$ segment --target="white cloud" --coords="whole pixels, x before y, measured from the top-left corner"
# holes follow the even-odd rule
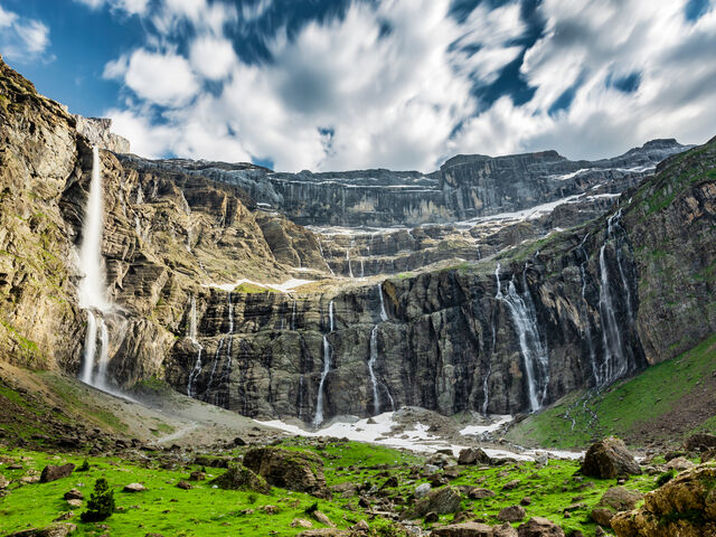
[[[716,13],[713,8],[693,25],[683,17],[685,1],[671,2],[655,10],[650,0],[630,0],[617,3],[609,0],[585,3],[546,0],[540,8],[547,21],[547,32],[526,54],[521,73],[536,91],[533,100],[517,107],[508,99],[502,99],[479,116],[470,120],[452,146],[454,150],[502,153],[553,148],[572,158],[590,158],[613,155],[657,137],[678,137],[682,142],[699,143],[713,136],[716,105],[716,63],[712,54],[716,47]],[[575,81],[580,83],[569,108],[550,116],[548,109]],[[622,78],[633,73],[639,74],[640,84],[635,92],[624,92],[608,84],[609,80]]]
[[[152,103],[164,106],[175,107],[187,104],[197,93],[199,86],[194,74],[185,58],[172,53],[155,53],[142,49],[138,49],[130,56],[124,75],[124,83],[134,91],[138,97]],[[109,75],[122,73],[121,64],[116,63],[105,68]]]
[[[49,28],[41,21],[21,16],[0,7],[0,53],[8,60],[20,62],[27,62],[34,61],[41,57],[50,44],[49,33]]]
[[[695,23],[684,20],[684,0],[653,9],[650,0],[597,0],[588,3],[544,0],[537,9],[547,25],[539,40],[526,52],[520,74],[535,93],[530,101],[516,106],[508,95],[489,103],[478,103],[473,88],[496,81],[503,68],[524,53],[517,41],[528,31],[517,0],[491,10],[482,2],[461,24],[448,15],[451,0],[385,0],[377,4],[354,2],[342,18],[309,23],[289,39],[282,29],[265,42],[273,61],[252,66],[240,61],[226,32],[271,14],[272,0],[262,0],[240,10],[221,1],[166,0],[151,17],[157,32],[147,37],[157,53],[140,48],[105,65],[105,77],[121,79],[136,95],[127,109],[112,111],[139,154],[172,153],[187,157],[229,160],[272,159],[279,170],[385,167],[431,170],[455,152],[498,154],[554,148],[575,159],[612,155],[652,138],[678,136],[683,142],[699,142],[713,135],[716,100],[716,65],[711,52],[716,49],[716,14],[712,8]],[[633,74],[639,82],[636,92],[620,91],[613,82]],[[549,109],[571,88],[573,100],[559,112]],[[163,119],[158,126],[140,118],[147,110]],[[188,49],[185,58],[176,51]]]
[[[205,35],[196,38],[191,45],[189,58],[192,66],[195,71],[212,80],[219,80],[226,77],[230,72],[232,67],[236,64],[237,60],[232,43],[227,39]]]

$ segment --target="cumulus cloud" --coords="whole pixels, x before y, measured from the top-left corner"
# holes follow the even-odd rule
[[[50,42],[49,35],[49,29],[42,21],[20,16],[13,12],[5,10],[0,5],[0,52],[6,59],[20,63],[34,61],[41,57],[48,47]]]
[[[127,108],[110,111],[118,130],[130,138],[136,152],[229,160],[271,160],[281,170],[383,167],[432,170],[445,158],[457,152],[497,154],[554,148],[575,159],[611,155],[655,137],[676,136],[686,142],[699,142],[711,136],[716,112],[716,63],[711,56],[716,47],[716,15],[712,5],[690,21],[685,15],[686,0],[653,9],[649,0],[597,0],[585,3],[544,0],[537,8],[536,19],[543,21],[531,41],[523,38],[534,29],[524,19],[524,6],[517,0],[492,8],[484,1],[459,20],[450,15],[451,0],[385,0],[381,2],[353,1],[341,16],[312,21],[293,31],[281,27],[262,41],[270,60],[247,63],[236,53],[238,36],[246,25],[272,15],[273,1],[263,0],[236,7],[217,0],[164,0],[149,17],[154,29],[145,46],[106,63],[105,76],[119,80],[129,92]],[[503,96],[480,102],[478,89],[501,83],[504,68],[523,58],[518,76],[534,93],[516,104],[503,87]]]
[[[144,49],[137,49],[125,62],[121,59],[116,62],[112,62],[105,67],[105,75],[111,78],[118,75],[122,76],[127,86],[141,99],[149,103],[170,107],[177,107],[187,104],[196,94],[199,87],[194,74],[187,60],[181,56],[170,52],[164,53],[151,52]]]

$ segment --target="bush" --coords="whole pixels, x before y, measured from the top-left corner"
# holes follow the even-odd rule
[[[656,483],[657,487],[661,487],[667,483],[673,478],[675,474],[675,470],[670,470],[668,471],[663,473],[659,475],[660,476],[656,479]]]
[[[87,510],[80,515],[83,522],[93,522],[105,520],[114,512],[115,506],[115,502],[112,489],[110,489],[106,479],[100,478],[95,482],[94,489],[87,504]]]
[[[81,472],[85,472],[89,470],[90,469],[90,465],[87,459],[85,459],[81,466],[74,471]]]

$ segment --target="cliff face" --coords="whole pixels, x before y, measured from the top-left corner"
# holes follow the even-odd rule
[[[197,169],[196,163],[174,160],[160,165],[181,168],[241,187],[260,203],[278,209],[298,224],[322,226],[415,226],[428,223],[444,223],[521,210],[578,194],[618,193],[636,184],[652,171],[659,161],[686,148],[673,140],[655,140],[615,158],[596,161],[570,161],[553,151],[493,158],[480,155],[459,155],[449,160],[437,171],[427,175],[416,172],[397,172],[382,170],[318,173],[303,171],[295,174],[279,173],[256,167],[205,162]]]
[[[679,352],[714,331],[714,142],[667,160],[653,177],[617,199],[617,193],[638,181],[657,160],[681,148],[672,141],[657,141],[609,161],[571,162],[552,152],[499,158],[458,156],[433,175],[382,170],[333,174],[275,174],[256,165],[147,160],[100,150],[104,219],[101,256],[110,306],[94,313],[107,329],[107,341],[99,341],[107,358],[109,381],[125,386],[153,375],[165,378],[179,391],[254,417],[295,416],[310,422],[345,413],[369,415],[403,405],[417,405],[449,414],[465,410],[500,413],[536,410],[578,387],[601,387]],[[38,95],[31,84],[0,62],[0,354],[19,365],[80,371],[90,315],[78,307],[78,250],[86,217],[93,156],[91,144],[61,106]],[[302,227],[296,223],[411,223],[438,218],[452,222],[400,229],[340,230]],[[290,292],[269,291],[245,280],[281,282],[291,278],[318,280]],[[529,210],[492,216],[525,207]]]

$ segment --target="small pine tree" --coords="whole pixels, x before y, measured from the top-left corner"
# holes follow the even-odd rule
[[[93,491],[87,505],[87,510],[80,515],[83,522],[93,522],[105,520],[114,513],[115,503],[113,492],[110,488],[105,478],[101,478],[96,480]]]

